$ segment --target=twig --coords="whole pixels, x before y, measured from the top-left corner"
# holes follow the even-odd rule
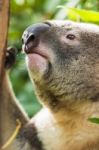
[[[21,127],[21,123],[19,119],[16,120],[16,121],[18,125],[17,125],[15,130],[14,131],[12,135],[7,141],[1,148],[2,150],[6,149],[10,144],[11,146],[11,144],[14,140],[18,134]]]

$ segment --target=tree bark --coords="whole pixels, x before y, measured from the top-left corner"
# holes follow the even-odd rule
[[[4,60],[6,47],[7,39],[8,26],[9,14],[9,0],[0,0],[0,86],[2,84],[2,80],[4,71],[3,72],[4,66],[3,68],[4,64],[4,62],[5,58]]]
[[[4,65],[5,55],[7,40],[8,24],[9,20],[8,22],[9,18],[9,0],[0,0],[0,148],[2,144],[2,137],[3,139],[2,130],[2,115],[3,117],[2,113],[2,109],[3,105],[2,106],[3,101],[3,97],[2,99],[3,95],[2,95],[4,80],[4,73],[5,75],[4,69]]]

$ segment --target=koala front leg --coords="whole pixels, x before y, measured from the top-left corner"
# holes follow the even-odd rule
[[[17,124],[17,120],[19,120],[21,124],[21,128],[27,123],[29,119],[28,119],[27,115],[23,110],[20,105],[15,96],[9,79],[7,71],[5,71],[5,75],[4,76],[2,85],[2,89],[0,89],[2,94],[0,94],[0,101],[1,105],[0,112],[0,148],[9,140],[16,128]],[[8,48],[6,53],[5,68],[7,69],[11,67],[15,62],[16,54],[16,49],[12,48]],[[4,149],[9,150],[13,150],[13,149],[17,150],[18,148],[14,141],[13,141]]]

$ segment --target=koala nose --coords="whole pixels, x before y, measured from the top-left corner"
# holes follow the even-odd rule
[[[35,24],[28,27],[24,32],[22,36],[22,42],[24,46],[24,51],[27,53],[31,53],[31,50],[36,47],[38,46],[40,39],[41,35],[43,35],[43,33],[49,30],[50,26],[50,24],[46,23],[37,23],[39,24]]]

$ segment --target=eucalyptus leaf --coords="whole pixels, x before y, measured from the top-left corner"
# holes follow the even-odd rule
[[[58,8],[62,8],[66,10],[66,14],[69,18],[70,19],[76,21],[81,21],[79,20],[86,22],[88,22],[99,23],[99,12],[89,10],[81,9],[73,8],[69,8],[65,6],[58,6]]]
[[[93,117],[95,118],[89,118],[88,120],[93,123],[99,124],[99,118]]]
[[[70,18],[74,20],[79,20],[79,19],[83,21],[88,22],[99,23],[99,12],[86,10],[84,9],[71,8],[67,8],[67,12],[69,17]]]

